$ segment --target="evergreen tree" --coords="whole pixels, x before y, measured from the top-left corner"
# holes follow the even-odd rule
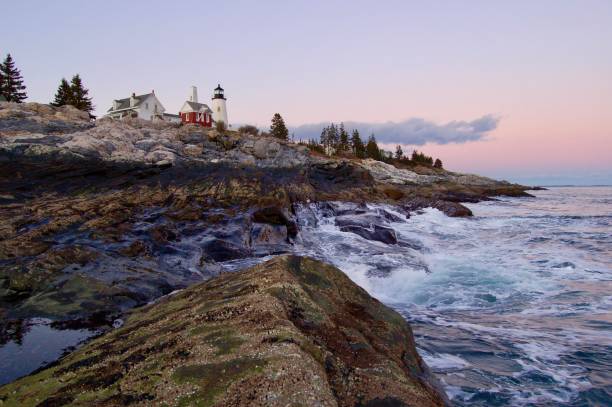
[[[88,97],[88,90],[83,86],[82,81],[78,73],[72,77],[70,88],[70,93],[71,93],[68,104],[72,105],[78,109],[89,113],[93,110],[93,106],[91,102],[91,98]]]
[[[289,133],[287,128],[282,117],[279,113],[275,113],[272,119],[272,123],[270,128],[270,132],[271,136],[284,140],[288,140]]]
[[[6,58],[2,64],[0,64],[0,77],[2,81],[0,88],[3,96],[10,102],[22,103],[27,97],[25,90],[27,88],[23,84],[23,79],[19,70],[15,66],[14,62],[11,55],[7,54]]]
[[[417,164],[419,164],[431,166],[434,164],[433,158],[428,156],[421,152],[414,150],[411,157],[411,161]]]
[[[339,143],[338,150],[341,152],[345,152],[349,151],[350,146],[349,143],[349,138],[348,133],[345,129],[343,123],[341,123],[339,127]]]
[[[397,145],[396,148],[395,155],[395,159],[397,160],[401,160],[403,157],[403,151],[401,147],[401,145]]]
[[[442,162],[439,158],[435,160],[434,167],[437,168],[441,168],[439,169],[443,168],[443,166]]]
[[[338,132],[336,126],[332,123],[327,127],[322,130],[320,141],[323,147],[326,154],[331,155],[337,152],[338,142]]]
[[[329,147],[328,146],[328,138],[329,140],[328,133],[328,127],[324,127],[322,130],[320,138],[320,144],[325,148]]]
[[[72,90],[68,82],[64,77],[61,81],[55,96],[54,101],[50,104],[57,107],[63,106],[69,104],[72,100]]]
[[[370,158],[381,161],[382,157],[381,153],[376,141],[374,134],[372,134],[368,140],[368,142],[366,146],[366,153],[368,158]]]
[[[339,134],[337,126],[333,123],[332,122],[329,128],[329,134],[328,134],[330,146],[333,148],[334,152],[338,150],[339,144]]]
[[[5,100],[4,95],[4,79],[2,65],[4,64],[0,63],[0,97],[2,97],[2,101],[4,101]]]
[[[351,138],[351,145],[353,152],[354,155],[359,158],[365,158],[366,154],[365,153],[365,147],[362,140],[361,139],[359,132],[356,128],[352,133]]]

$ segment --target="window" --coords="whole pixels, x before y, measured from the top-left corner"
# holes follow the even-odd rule
[[[145,109],[148,110],[149,108],[148,103],[145,103]]]

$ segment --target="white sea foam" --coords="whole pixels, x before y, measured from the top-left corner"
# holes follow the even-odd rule
[[[399,209],[382,205],[369,205],[370,211],[385,210],[400,218],[390,224],[401,240],[411,244],[402,246],[369,241],[353,233],[341,232],[331,217],[311,208],[319,224],[302,227],[302,244],[297,251],[330,261],[371,294],[394,307],[412,322],[423,357],[447,384],[446,390],[460,405],[475,404],[486,405],[486,397],[506,397],[512,405],[536,404],[551,400],[558,404],[571,403],[584,391],[596,385],[589,376],[605,367],[610,371],[609,359],[591,367],[590,355],[606,354],[612,345],[610,336],[612,301],[612,206],[596,203],[610,201],[612,188],[541,191],[536,199],[511,198],[468,205],[476,215],[472,218],[450,218],[431,207],[407,219]],[[455,375],[459,370],[464,377]],[[482,397],[472,398],[480,392]]]

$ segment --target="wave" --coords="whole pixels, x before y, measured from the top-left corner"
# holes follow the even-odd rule
[[[327,260],[337,266],[371,294],[395,308],[411,322],[423,357],[442,380],[449,395],[457,405],[571,405],[577,404],[595,405],[609,395],[597,376],[601,370],[587,355],[603,353],[611,346],[609,321],[604,321],[612,308],[612,243],[609,209],[603,205],[602,193],[612,194],[612,189],[597,190],[597,199],[570,197],[570,193],[590,194],[589,189],[537,191],[544,196],[534,200],[505,199],[469,205],[475,215],[473,219],[449,218],[437,210],[429,208],[411,216],[387,205],[367,205],[364,210],[374,215],[387,212],[393,215],[392,220],[381,220],[396,233],[398,241],[411,244],[389,244],[369,240],[354,233],[341,231],[335,221],[335,215],[314,205],[299,206],[296,211],[298,219],[310,219],[302,224],[302,239],[297,251]],[[584,214],[575,214],[574,198],[580,200]],[[604,367],[612,370],[609,360]]]

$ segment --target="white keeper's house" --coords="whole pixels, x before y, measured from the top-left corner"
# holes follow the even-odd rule
[[[137,117],[146,120],[162,120],[172,122],[180,123],[180,116],[165,113],[165,109],[153,91],[151,93],[140,95],[133,94],[127,98],[113,100],[113,105],[107,112],[107,116],[118,119],[126,117]]]
[[[214,123],[224,122],[227,127],[229,127],[226,100],[224,89],[219,85],[214,90],[211,102],[211,108],[206,104],[199,101],[196,87],[192,86],[189,98],[183,105],[178,114],[171,114],[165,113],[166,110],[153,91],[147,94],[137,95],[134,92],[129,98],[117,99],[113,100],[112,107],[108,109],[106,116],[118,119],[130,117],[148,120],[161,120],[174,123],[198,125],[204,127],[212,127]]]

